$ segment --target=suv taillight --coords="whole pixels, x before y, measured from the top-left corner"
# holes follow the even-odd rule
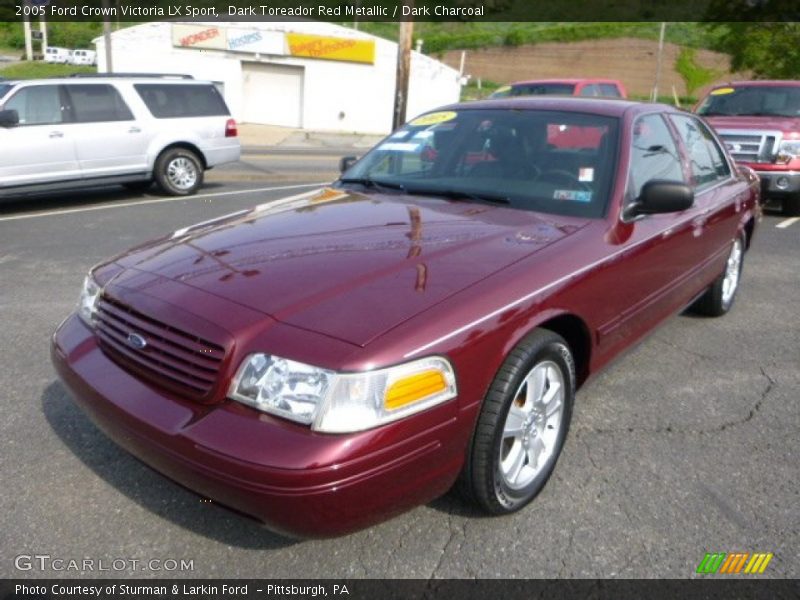
[[[227,120],[225,128],[225,137],[238,137],[238,132],[237,125],[235,119],[232,118]]]

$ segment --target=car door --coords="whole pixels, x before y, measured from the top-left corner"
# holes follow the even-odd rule
[[[693,221],[693,235],[697,242],[693,247],[697,253],[695,259],[701,267],[697,274],[697,280],[701,283],[706,283],[721,273],[738,227],[738,197],[740,202],[747,196],[747,184],[733,176],[733,170],[723,150],[707,126],[699,119],[691,115],[675,114],[669,116],[680,137],[690,170],[690,176],[695,195],[695,204],[699,210]]]
[[[140,123],[136,121],[132,112],[117,89],[112,84],[82,83],[64,85],[72,121],[70,127],[74,137],[77,157],[84,178],[99,178],[132,173],[145,172],[147,168],[147,139]]]
[[[42,85],[23,85],[4,101],[2,109],[16,110],[19,116],[19,123],[16,127],[0,128],[0,186],[7,187],[79,179],[81,175],[72,135],[69,130],[63,92],[58,85],[46,84]]]
[[[617,259],[606,267],[597,293],[604,301],[597,305],[598,343],[602,352],[613,353],[650,329],[659,321],[679,309],[685,301],[685,285],[692,272],[697,251],[697,243],[694,237],[692,222],[698,211],[697,206],[684,211],[627,218],[624,212],[615,231],[622,239],[609,239],[609,243],[621,248],[616,251]],[[637,200],[645,183],[651,180],[667,180],[687,183],[676,138],[661,114],[642,115],[632,124],[626,201],[626,207]]]

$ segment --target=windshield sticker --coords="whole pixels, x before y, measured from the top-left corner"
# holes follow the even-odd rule
[[[412,126],[420,126],[433,125],[449,121],[455,119],[458,113],[451,111],[441,111],[424,115],[413,120],[409,124]]]
[[[714,96],[730,94],[735,92],[735,89],[730,87],[726,87],[724,88],[719,88],[711,91],[710,94]]]
[[[585,203],[591,202],[592,192],[588,191],[568,190],[554,190],[554,199],[559,200],[567,200]]]
[[[579,168],[578,180],[581,182],[593,182],[594,178],[594,168],[589,167]]]
[[[379,149],[383,151],[411,152],[415,152],[420,149],[422,143],[404,142],[389,142],[381,145]]]
[[[411,131],[403,130],[398,130],[398,131],[392,134],[389,139],[396,140],[402,140],[406,138],[412,133]]]

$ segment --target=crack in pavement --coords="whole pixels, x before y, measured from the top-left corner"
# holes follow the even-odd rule
[[[742,418],[727,421],[715,427],[695,429],[670,425],[652,428],[636,427],[619,428],[581,427],[573,429],[575,437],[580,438],[587,434],[645,433],[650,434],[675,434],[704,435],[720,433],[732,428],[743,425],[751,421],[760,410],[767,397],[779,383],[769,375],[763,367],[759,367],[761,375],[768,381],[759,398],[752,406],[747,415]]]

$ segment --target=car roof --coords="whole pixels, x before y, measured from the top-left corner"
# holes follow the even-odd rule
[[[169,76],[160,77],[156,76],[119,76],[105,77],[101,75],[96,77],[89,76],[29,79],[20,79],[6,82],[6,83],[23,84],[51,84],[108,83],[113,81],[143,83],[162,83],[186,85],[199,84],[214,85],[211,81],[192,79],[185,79],[177,75],[173,77]]]
[[[603,83],[620,84],[620,80],[600,78],[554,78],[552,79],[538,79],[517,81],[507,85],[513,86],[522,85],[551,84],[565,84],[596,83]]]
[[[523,96],[519,97],[500,98],[454,104],[437,110],[499,109],[512,110],[544,110],[589,113],[608,116],[619,117],[630,110],[637,112],[680,112],[675,108],[665,104],[636,102],[624,99],[564,96]]]
[[[713,89],[716,89],[733,86],[740,87],[754,87],[775,86],[800,87],[800,80],[746,80],[742,81],[734,81],[721,84],[715,85]]]

